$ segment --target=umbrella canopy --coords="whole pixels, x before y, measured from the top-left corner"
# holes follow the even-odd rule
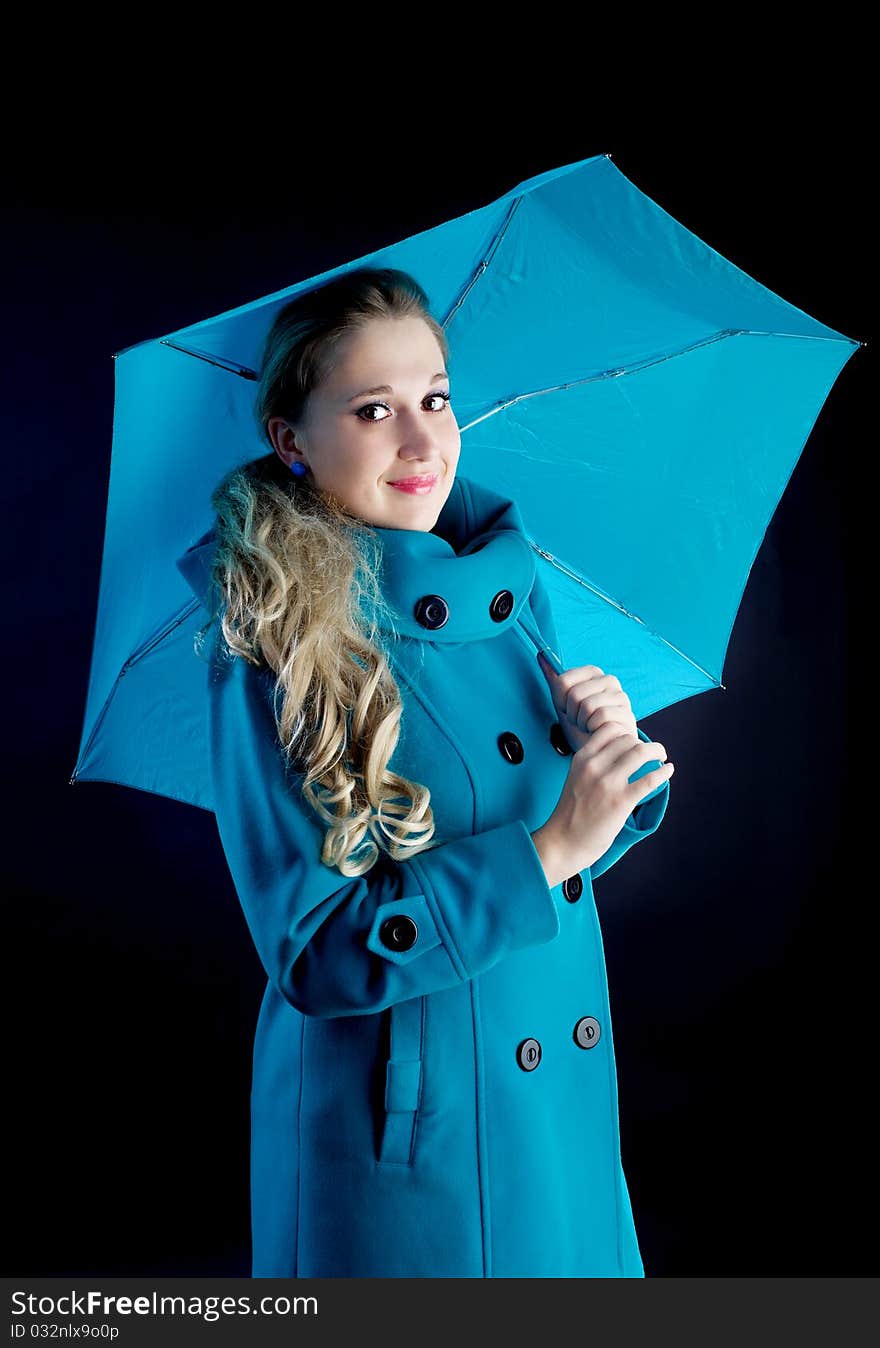
[[[835,379],[860,342],[824,325],[754,280],[681,225],[621,173],[606,153],[535,176],[479,209],[215,317],[115,353],[116,391],[109,493],[97,617],[83,730],[71,781],[110,780],[212,809],[205,717],[205,665],[193,652],[193,637],[207,615],[174,563],[212,524],[210,493],[226,472],[267,451],[253,416],[261,348],[275,315],[290,299],[358,266],[395,267],[418,279],[449,339],[453,409],[462,434],[460,473],[517,502],[556,617],[562,666],[596,662],[619,677],[637,718],[721,684],[724,656],[747,579],[770,520]]]

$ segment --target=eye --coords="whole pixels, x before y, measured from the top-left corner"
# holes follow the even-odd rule
[[[361,415],[375,407],[384,408],[390,411],[387,404],[383,402],[373,402],[362,406],[355,414],[361,419],[372,424],[379,424],[385,417],[378,419]],[[426,396],[425,401],[436,399],[441,400],[440,406],[430,410],[435,413],[444,411],[450,400],[452,393],[441,391],[435,391]]]

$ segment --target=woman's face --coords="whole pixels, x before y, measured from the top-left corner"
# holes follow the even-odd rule
[[[431,531],[452,488],[460,450],[460,432],[448,398],[449,382],[438,341],[422,317],[411,316],[389,319],[371,319],[361,330],[347,335],[339,345],[331,373],[309,394],[303,419],[295,425],[278,416],[270,419],[266,426],[278,455],[288,467],[297,460],[306,464],[319,490],[332,492],[349,512],[375,526]],[[433,485],[413,493],[394,486],[393,482],[426,475],[435,477]]]

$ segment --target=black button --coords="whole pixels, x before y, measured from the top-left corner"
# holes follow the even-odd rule
[[[429,630],[436,630],[444,626],[448,620],[449,614],[449,606],[443,598],[437,595],[427,595],[421,597],[415,605],[414,612],[416,620],[424,627]]]
[[[572,754],[572,750],[565,737],[561,724],[557,721],[552,726],[550,732],[550,740],[555,750],[562,756],[567,756]]]
[[[505,620],[513,610],[514,602],[514,595],[508,590],[502,590],[495,595],[490,604],[489,613],[493,621],[500,622]]]
[[[498,738],[498,745],[503,758],[512,763],[517,764],[523,762],[524,752],[521,742],[514,732],[504,731]]]
[[[416,941],[418,932],[416,923],[409,917],[405,915],[397,915],[385,919],[379,927],[379,936],[382,943],[392,950],[401,951],[410,949]]]
[[[562,892],[565,898],[570,902],[576,902],[581,896],[583,892],[583,881],[580,872],[566,879],[562,884]]]
[[[517,1060],[521,1068],[526,1071],[530,1071],[537,1067],[540,1061],[542,1052],[540,1043],[535,1038],[529,1038],[521,1042],[517,1050]]]
[[[585,1016],[578,1021],[574,1030],[574,1039],[579,1046],[586,1049],[593,1047],[599,1040],[601,1033],[601,1028],[597,1019],[591,1016]]]

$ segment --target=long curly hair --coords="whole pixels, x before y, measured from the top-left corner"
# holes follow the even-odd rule
[[[327,826],[320,859],[349,877],[371,870],[383,849],[395,862],[438,845],[428,788],[387,769],[399,739],[403,704],[378,627],[379,616],[388,612],[380,581],[381,552],[376,531],[348,511],[332,492],[317,489],[310,474],[296,478],[273,451],[230,472],[212,492],[217,542],[211,575],[215,609],[197,641],[219,616],[218,644],[225,659],[241,658],[274,674],[273,705],[278,736],[288,764],[301,778],[301,795]],[[363,268],[351,271],[289,302],[276,316],[264,344],[255,413],[262,439],[273,445],[266,426],[274,415],[298,421],[310,392],[330,370],[338,341],[373,318],[418,315],[430,326],[447,361],[450,349],[443,329],[429,311],[427,294],[412,276],[395,268]]]

